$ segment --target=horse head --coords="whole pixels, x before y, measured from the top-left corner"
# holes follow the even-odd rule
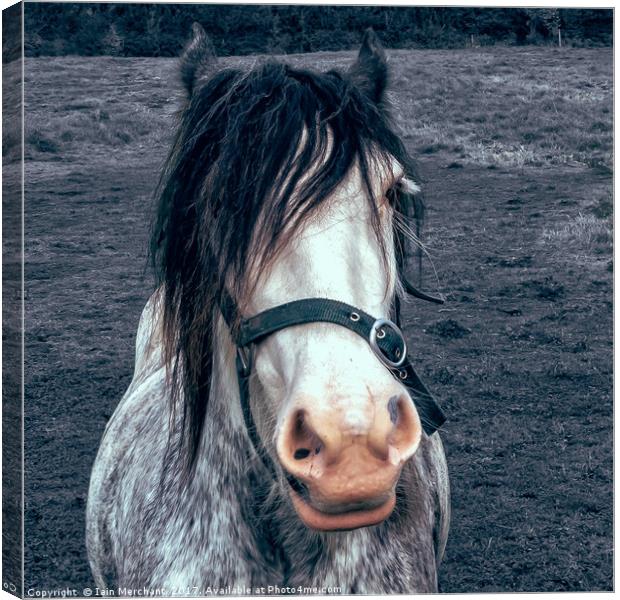
[[[247,319],[289,302],[309,298],[337,301],[374,317],[391,318],[403,292],[400,279],[407,217],[412,210],[412,163],[389,121],[385,93],[388,73],[386,57],[373,31],[366,32],[357,58],[346,72],[319,73],[268,61],[244,70],[220,68],[204,30],[195,24],[193,37],[180,64],[188,98],[180,128],[161,187],[161,201],[153,248],[164,291],[165,348],[181,390],[173,402],[182,409],[187,465],[195,462],[208,409],[217,348],[225,344],[233,357],[236,337]],[[249,381],[250,410],[260,442],[275,466],[275,475],[303,523],[316,530],[346,530],[376,524],[389,517],[395,505],[395,491],[403,466],[415,454],[423,434],[421,417],[407,389],[366,341],[347,327],[315,319],[281,328],[252,345],[252,375]],[[225,323],[221,316],[228,301],[234,305]],[[217,337],[220,330],[227,332],[225,341]]]

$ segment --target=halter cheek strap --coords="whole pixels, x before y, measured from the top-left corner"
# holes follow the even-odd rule
[[[438,430],[446,420],[446,416],[437,402],[416,373],[411,360],[407,354],[407,346],[399,326],[388,319],[377,319],[357,308],[343,302],[320,298],[311,298],[286,303],[260,313],[248,319],[243,319],[233,336],[237,347],[236,365],[241,406],[247,431],[256,451],[271,473],[275,476],[275,468],[258,435],[250,406],[249,379],[252,372],[252,348],[273,333],[292,326],[320,322],[330,323],[344,327],[357,334],[367,342],[377,357],[406,388],[414,401],[425,433],[430,436]],[[222,313],[230,328],[238,309],[230,297],[226,297],[222,305]],[[406,284],[407,291],[420,298],[443,304],[443,299],[427,295]],[[395,319],[398,324],[400,320],[399,303],[395,304]]]

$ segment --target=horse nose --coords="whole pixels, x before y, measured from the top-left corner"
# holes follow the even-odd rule
[[[375,501],[391,493],[404,462],[414,454],[421,438],[421,427],[418,414],[410,398],[405,395],[394,395],[379,402],[362,403],[360,408],[352,407],[323,410],[312,407],[318,405],[310,398],[304,402],[296,404],[296,409],[286,416],[277,441],[277,450],[280,463],[286,472],[306,485],[314,502],[330,507]]]

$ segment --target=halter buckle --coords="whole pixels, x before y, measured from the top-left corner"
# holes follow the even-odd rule
[[[407,346],[402,332],[398,326],[389,319],[380,318],[375,321],[371,327],[369,337],[369,345],[378,358],[389,368],[398,368],[405,363],[407,356]],[[398,337],[402,344],[401,354],[397,361],[392,361],[379,346],[377,342],[377,338],[382,339],[385,337],[385,329],[386,327],[392,330]],[[381,331],[383,335],[378,334]]]

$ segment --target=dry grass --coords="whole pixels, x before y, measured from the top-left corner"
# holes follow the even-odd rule
[[[21,61],[17,60],[3,66],[3,87],[2,108],[3,112],[2,131],[2,151],[3,159],[6,163],[15,162],[21,158],[21,127],[20,123],[21,101]]]
[[[571,258],[598,256],[606,261],[612,253],[613,231],[613,225],[610,219],[600,219],[593,215],[586,215],[579,213],[575,219],[560,228],[544,228],[542,235],[543,242],[560,245]]]
[[[612,265],[609,260],[613,253],[613,198],[611,190],[601,195],[594,203],[582,205],[576,215],[572,211],[566,214],[562,221],[544,227],[541,234],[541,243],[552,247],[558,257],[563,257],[569,263],[577,262],[583,264],[589,264],[598,263]]]
[[[167,145],[173,126],[173,116],[179,105],[181,92],[174,79],[172,61],[152,59],[120,59],[105,57],[90,59],[65,57],[27,60],[25,72],[26,90],[26,120],[25,125],[26,157],[32,160],[57,160],[60,153],[63,160],[89,156],[103,158]]]
[[[394,114],[403,136],[419,153],[444,155],[448,161],[493,166],[517,167],[567,164],[612,167],[612,53],[610,49],[492,48],[488,49],[454,50],[406,50],[390,52]],[[168,145],[174,117],[182,98],[174,59],[78,58],[69,57],[26,60],[26,97],[28,118],[26,124],[26,154],[32,159],[44,160],[55,154],[114,153]],[[351,61],[352,52],[314,54],[313,66],[323,69],[346,66]],[[249,65],[260,57],[232,58],[222,59],[225,66]],[[305,55],[287,57],[294,63],[308,65]],[[63,93],[57,97],[48,92],[55,89]],[[93,89],[93,73],[97,74],[97,86]]]
[[[406,138],[412,141],[420,152],[432,153],[438,145],[460,161],[484,165],[513,166],[583,163],[611,167],[613,138],[612,113],[612,54],[610,49],[585,50],[581,49],[517,48],[493,48],[467,51],[395,52],[392,59],[398,120]]]

